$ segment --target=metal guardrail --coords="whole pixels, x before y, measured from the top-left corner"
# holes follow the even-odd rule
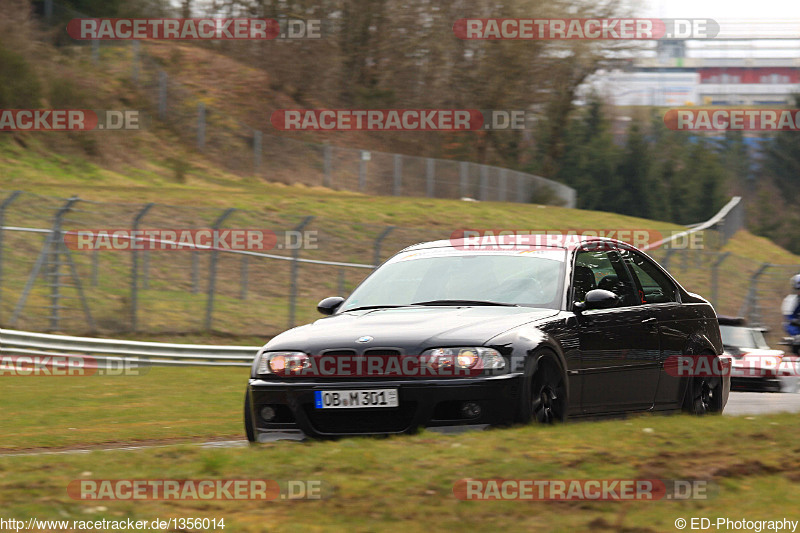
[[[222,346],[161,343],[56,335],[4,329],[0,329],[0,354],[7,356],[89,356],[98,361],[108,360],[137,362],[157,366],[226,366],[249,367],[260,346]]]
[[[717,213],[709,220],[701,223],[690,225],[688,230],[674,234],[669,237],[647,245],[643,250],[648,251],[659,247],[680,237],[703,231],[721,223],[724,223],[726,218],[735,208],[740,207],[741,201],[741,197],[735,196]],[[737,226],[736,230],[740,229]]]

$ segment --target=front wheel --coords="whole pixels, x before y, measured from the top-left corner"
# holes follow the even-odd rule
[[[523,422],[533,421],[543,424],[551,424],[566,421],[567,395],[565,381],[559,366],[553,359],[547,356],[541,356],[532,374],[526,373],[529,377],[528,384],[522,396],[522,416]]]
[[[722,401],[721,377],[696,377],[690,379],[684,401],[683,410],[688,413],[701,416],[708,414],[721,413],[723,408]]]

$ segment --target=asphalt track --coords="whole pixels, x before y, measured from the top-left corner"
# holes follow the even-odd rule
[[[785,393],[738,392],[731,392],[728,403],[723,414],[733,416],[770,414],[783,412],[800,413],[800,393],[795,393],[791,394]]]

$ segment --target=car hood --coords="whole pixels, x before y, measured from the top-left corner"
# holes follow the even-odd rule
[[[515,327],[555,315],[558,310],[523,307],[413,307],[358,311],[337,314],[285,332],[272,339],[265,347],[270,350],[295,350],[315,354],[327,349],[355,349],[358,353],[371,348],[399,348],[407,354],[417,354],[426,349],[438,346],[481,345],[497,335]],[[371,337],[367,342],[355,342],[362,338]]]

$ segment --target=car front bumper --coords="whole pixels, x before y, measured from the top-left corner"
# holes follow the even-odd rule
[[[302,434],[317,438],[354,435],[394,434],[410,432],[419,427],[446,427],[494,425],[511,423],[517,420],[522,374],[503,375],[460,379],[412,380],[361,380],[314,382],[271,381],[251,378],[248,384],[250,402],[249,407],[257,438],[266,435],[289,438]],[[314,391],[383,389],[398,389],[398,408],[319,409],[315,407]],[[467,401],[480,406],[480,414],[470,417],[462,413],[461,408]],[[260,415],[264,406],[271,406],[276,415],[272,421],[267,421]]]

